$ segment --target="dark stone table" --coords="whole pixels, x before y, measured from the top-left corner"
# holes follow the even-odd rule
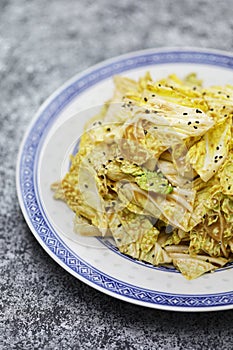
[[[159,311],[128,304],[105,295],[93,289],[71,276],[55,263],[39,245],[24,221],[17,199],[15,184],[15,167],[17,154],[25,129],[40,105],[53,91],[74,74],[98,62],[116,55],[140,49],[167,46],[191,46],[221,49],[233,51],[233,20],[232,1],[206,1],[164,0],[148,1],[122,0],[118,1],[42,0],[0,0],[0,178],[0,243],[1,267],[0,320],[1,324],[0,339],[0,349],[131,349],[164,349],[168,350],[189,349],[233,349],[233,311],[189,314]]]

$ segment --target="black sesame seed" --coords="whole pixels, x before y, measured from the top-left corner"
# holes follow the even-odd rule
[[[103,151],[103,155],[106,155],[105,151],[104,153]]]
[[[225,114],[224,117],[227,117],[227,114]]]
[[[215,159],[219,158],[217,157],[219,156],[215,156]]]
[[[110,132],[112,130],[109,128],[107,128],[106,131]]]
[[[119,160],[123,161],[125,159],[123,157],[119,157]]]
[[[232,189],[231,188],[231,186],[228,186],[228,190]]]
[[[146,135],[148,133],[147,130],[144,130],[144,134]]]
[[[145,111],[146,114],[149,114],[150,112],[147,108]]]
[[[86,184],[83,186],[86,188],[88,188],[88,185]]]
[[[152,254],[152,258],[156,257],[154,256],[156,255]]]
[[[152,97],[155,97],[155,94],[152,94]]]
[[[193,126],[194,129],[198,129],[198,127],[197,126]]]
[[[183,115],[188,115],[188,113],[186,112],[184,112]]]
[[[100,178],[103,179],[104,179],[104,175],[100,175]]]
[[[145,97],[144,96],[144,101],[147,102],[149,100]]]
[[[219,156],[219,159],[222,159],[223,157],[224,156]]]
[[[217,159],[213,162],[217,163],[219,161]]]
[[[161,87],[161,84],[158,84],[159,87]]]
[[[157,129],[158,129],[156,126],[152,128]]]
[[[190,122],[189,120],[188,125],[191,125],[191,121]]]
[[[118,227],[121,227],[122,226],[121,222],[119,225],[118,223]]]
[[[98,124],[101,125],[102,124],[99,120]]]
[[[225,109],[227,107],[225,105],[221,108]]]
[[[228,98],[230,98],[230,95],[225,96]]]
[[[212,109],[211,107],[210,111],[214,111],[213,107]]]
[[[199,121],[195,121],[196,125],[197,124],[201,123]]]
[[[203,92],[202,95],[205,96],[206,94],[206,92]]]
[[[157,111],[152,112],[155,114],[156,114],[159,112]]]
[[[221,94],[221,91],[218,91],[218,94]]]
[[[196,113],[202,113],[202,111],[198,109],[196,109]]]
[[[197,89],[194,85],[193,90],[195,91]]]
[[[219,150],[220,149],[218,145],[216,148],[216,150]]]
[[[150,183],[149,186],[153,186],[154,184],[155,183]]]
[[[106,168],[106,165],[104,164],[101,165],[105,168]]]

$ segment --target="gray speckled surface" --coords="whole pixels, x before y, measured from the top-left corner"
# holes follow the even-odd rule
[[[3,330],[0,334],[0,349],[167,349],[233,349],[233,311],[201,314],[187,314],[158,311],[135,306],[106,296],[75,279],[56,264],[43,250],[30,232],[23,218],[17,201],[15,185],[15,162],[20,142],[26,127],[42,101],[72,75],[104,59],[133,50],[153,47],[186,45],[222,49],[233,51],[233,14],[231,1],[187,1],[183,0],[171,1],[108,1],[42,0],[38,1],[20,0],[0,0],[0,157],[1,200],[0,213],[0,241],[1,267],[0,322]]]

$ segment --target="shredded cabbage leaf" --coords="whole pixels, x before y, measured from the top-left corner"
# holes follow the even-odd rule
[[[172,265],[180,271],[186,279],[192,279],[213,271],[233,261],[233,143],[232,139],[233,95],[233,85],[204,87],[201,79],[194,72],[181,79],[174,74],[159,80],[154,80],[148,71],[144,76],[136,80],[121,76],[114,77],[114,90],[112,98],[105,103],[98,114],[88,121],[80,141],[78,152],[71,159],[71,165],[63,179],[53,184],[54,198],[66,202],[75,214],[74,227],[77,233],[87,236],[111,236],[120,252],[153,265]]]

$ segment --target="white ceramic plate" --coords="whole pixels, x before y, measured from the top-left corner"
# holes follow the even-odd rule
[[[158,79],[172,73],[182,77],[190,72],[196,72],[204,81],[205,85],[233,83],[233,55],[225,52],[198,50],[200,49],[166,49],[136,52],[109,60],[90,69],[74,77],[52,95],[41,107],[27,131],[20,149],[17,168],[17,188],[19,201],[26,220],[33,234],[50,256],[66,270],[85,283],[105,293],[120,299],[140,305],[161,309],[183,311],[207,311],[229,309],[233,307],[233,265],[211,274],[207,274],[198,279],[191,281],[185,280],[180,273],[174,270],[155,267],[135,261],[120,254],[109,241],[102,241],[95,238],[80,237],[73,234],[73,214],[63,202],[53,200],[49,184],[62,177],[69,167],[69,156],[82,132],[85,121],[95,114],[101,104],[111,96],[113,90],[112,75],[121,74],[129,77],[136,78],[149,70],[154,78]]]

